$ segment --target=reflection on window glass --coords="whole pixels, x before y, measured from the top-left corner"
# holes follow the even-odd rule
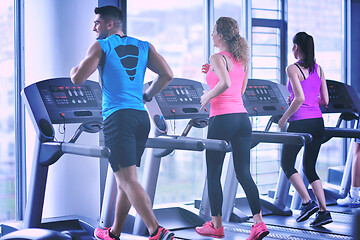
[[[292,38],[297,32],[304,31],[313,36],[315,45],[315,55],[317,63],[323,68],[326,78],[338,81],[343,81],[341,76],[342,62],[342,41],[343,37],[342,30],[342,0],[322,0],[314,1],[308,0],[302,1],[288,0],[288,62],[293,64],[296,60],[293,55],[291,50],[293,45]],[[331,166],[342,164],[342,139],[338,138],[331,140],[323,145],[319,154],[318,167],[320,178],[326,181],[327,169]],[[324,114],[325,127],[335,127],[339,114]]]
[[[127,1],[127,35],[149,41],[156,49],[167,61],[172,69],[175,77],[192,79],[198,81],[203,81],[204,77],[201,71],[201,67],[204,62],[204,45],[203,0],[174,0],[170,1],[162,0],[153,1],[143,0]],[[155,204],[182,202],[189,202],[201,197],[204,179],[202,168],[203,168],[203,152],[177,151],[176,152],[162,159],[155,200]],[[169,129],[168,134],[181,134],[189,120],[168,121]],[[191,129],[189,136],[196,137],[203,137],[202,129]],[[145,82],[153,80],[155,76],[151,71],[147,71]]]
[[[1,84],[0,95],[0,108],[2,109],[2,113],[0,117],[0,137],[2,140],[0,144],[0,215],[0,221],[12,220],[15,219],[15,154],[14,115],[15,111],[14,102],[14,40],[14,31],[13,0],[2,0],[0,7],[0,24],[2,27],[2,33],[0,49],[0,80]]]

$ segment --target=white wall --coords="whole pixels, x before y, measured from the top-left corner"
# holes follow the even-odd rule
[[[70,69],[79,63],[86,53],[88,46],[96,39],[92,31],[94,16],[94,9],[97,5],[97,0],[30,0],[25,2],[25,84],[28,85],[44,79],[60,77],[69,77]],[[99,159],[81,157],[73,155],[65,155],[56,163],[50,167],[45,201],[43,217],[50,217],[70,215],[79,215],[95,219],[99,218]],[[27,116],[26,132],[27,136],[26,141],[27,174],[28,182],[31,171],[35,134],[31,121]],[[92,145],[98,145],[98,135],[85,133],[79,138],[78,143]],[[66,140],[72,136],[78,125],[66,125]],[[61,141],[64,136],[59,134],[59,127],[55,124],[56,138]],[[97,81],[97,71],[89,79]]]

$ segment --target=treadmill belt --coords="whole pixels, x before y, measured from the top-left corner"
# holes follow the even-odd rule
[[[280,239],[303,240],[336,240],[334,239],[352,240],[352,236],[330,233],[320,232],[315,229],[311,230],[307,230],[288,227],[267,224],[270,234],[264,239]],[[224,223],[225,237],[226,240],[235,240],[246,239],[249,235],[252,223],[250,222],[245,222],[243,223]],[[176,239],[206,240],[214,239],[209,237],[204,237],[197,234],[193,228],[190,229],[174,230],[171,231],[175,233]]]

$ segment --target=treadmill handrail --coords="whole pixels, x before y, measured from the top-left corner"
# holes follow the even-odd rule
[[[324,141],[322,142],[326,142],[329,140],[334,137],[345,138],[360,138],[360,130],[358,129],[343,128],[331,127],[325,127],[325,132]]]
[[[183,139],[177,138],[180,136],[161,135],[161,136],[154,138],[148,138],[148,139],[145,146],[148,148],[152,148],[171,149],[188,150],[199,151],[203,151],[204,149],[204,144],[198,139]]]
[[[57,142],[45,142],[41,144],[41,150],[39,158],[39,163],[44,166],[48,166],[54,163],[64,154],[72,154],[100,158],[108,158],[111,153],[108,147],[102,146],[91,146],[73,143]]]
[[[111,153],[109,148],[105,146],[92,146],[80,144],[70,143],[62,143],[61,146],[61,150],[64,154],[66,153],[92,157],[101,158],[109,158]]]
[[[278,132],[258,131],[253,131],[252,136],[252,146],[256,146],[257,144],[261,142],[268,143],[275,143],[288,144],[303,145],[312,141],[312,135],[307,133],[303,133],[283,132]]]
[[[154,148],[154,153],[153,151],[154,156],[160,158],[166,156],[175,150],[185,150],[198,151],[202,151],[206,149],[208,150],[223,151],[227,151],[229,145],[226,141],[222,140],[210,139],[202,139],[182,136],[174,135],[160,135],[159,137],[153,138],[149,138],[146,144],[146,148]]]

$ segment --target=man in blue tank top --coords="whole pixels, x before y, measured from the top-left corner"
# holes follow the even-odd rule
[[[105,145],[112,151],[109,160],[115,176],[118,192],[114,221],[112,227],[104,229],[97,228],[94,233],[96,239],[115,240],[119,238],[131,205],[135,208],[147,227],[150,234],[149,240],[174,239],[174,234],[160,226],[155,217],[149,197],[137,180],[136,167],[140,165],[141,157],[144,151],[150,128],[150,123],[148,115],[144,107],[144,103],[148,102],[172,80],[173,73],[166,61],[155,49],[150,43],[126,36],[122,29],[123,19],[121,10],[113,5],[95,8],[95,18],[93,30],[97,35],[97,40],[90,46],[84,59],[75,67],[71,69],[70,75],[74,84],[80,84],[98,69],[101,76],[101,83],[103,90],[103,98],[102,109],[103,113]],[[145,71],[148,68],[159,75],[143,95],[143,84]]]

